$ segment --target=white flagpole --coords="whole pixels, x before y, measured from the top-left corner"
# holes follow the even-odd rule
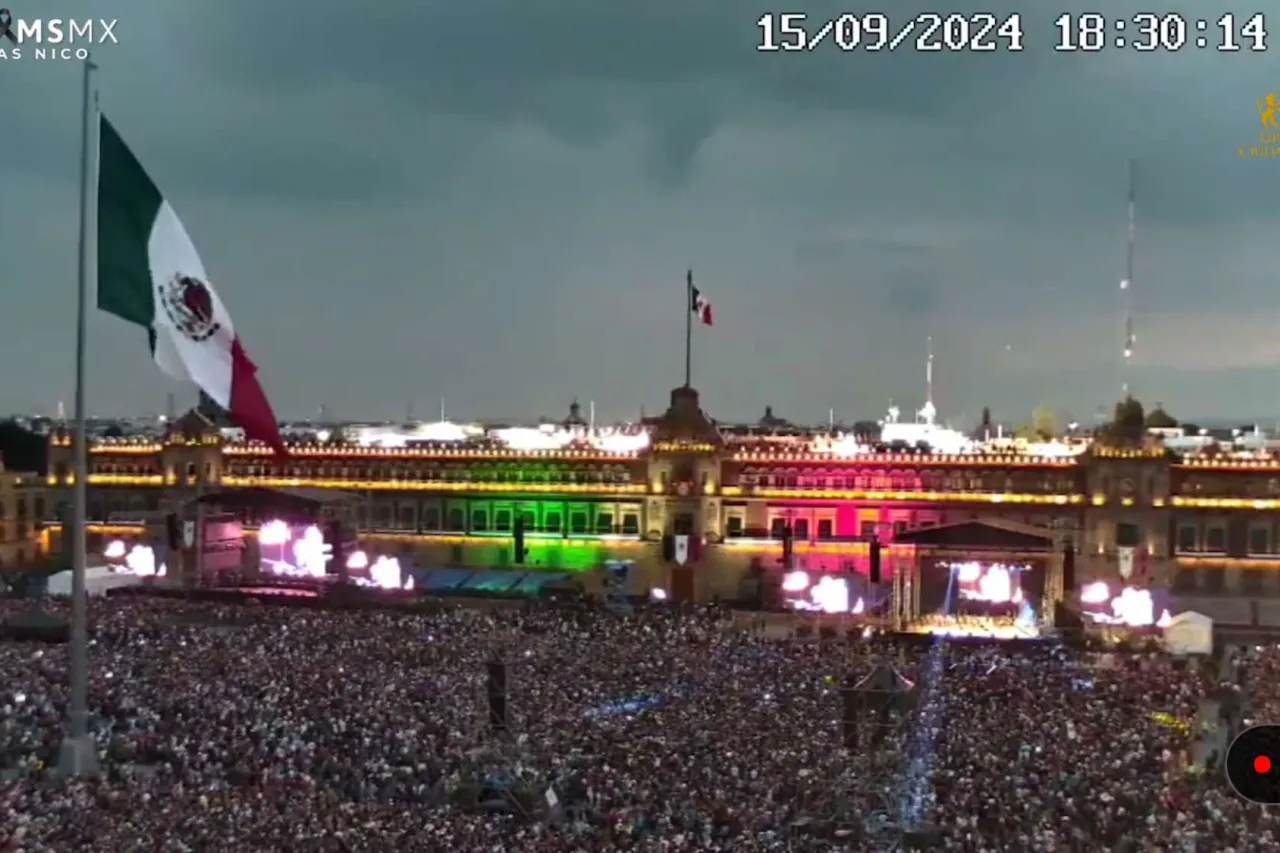
[[[60,770],[67,776],[93,776],[97,769],[97,751],[89,726],[88,691],[88,620],[86,568],[88,452],[85,394],[87,319],[90,270],[89,243],[90,200],[95,176],[91,172],[97,120],[97,99],[92,87],[92,73],[97,67],[86,58],[83,73],[82,133],[80,159],[80,192],[76,337],[73,511],[71,536],[73,584],[72,595],[70,698],[66,728],[60,754]]]

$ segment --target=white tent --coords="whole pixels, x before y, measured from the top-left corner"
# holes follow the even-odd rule
[[[107,591],[114,588],[134,585],[140,582],[136,576],[112,571],[108,566],[86,568],[86,591],[91,598],[106,595]],[[46,590],[49,595],[57,597],[68,597],[72,594],[73,573],[69,569],[48,577]]]
[[[1213,619],[1195,611],[1185,611],[1174,616],[1163,630],[1164,647],[1173,654],[1211,654],[1213,646]]]

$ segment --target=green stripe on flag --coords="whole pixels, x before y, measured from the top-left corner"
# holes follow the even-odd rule
[[[155,302],[148,250],[154,223],[163,202],[161,194],[110,123],[101,116],[98,192],[98,308],[150,329],[155,321]]]

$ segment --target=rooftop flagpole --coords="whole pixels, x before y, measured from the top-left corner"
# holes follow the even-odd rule
[[[72,595],[70,693],[66,729],[61,747],[59,768],[66,776],[91,776],[97,772],[97,751],[89,726],[88,689],[88,611],[86,573],[87,484],[88,476],[87,414],[85,401],[87,324],[90,270],[89,250],[91,194],[95,180],[93,163],[98,117],[97,96],[92,87],[92,72],[98,67],[87,57],[83,67],[79,214],[74,417],[74,477],[72,493],[73,514],[70,539],[72,559]]]
[[[693,281],[692,270],[687,271],[686,286],[685,314],[686,324],[685,349],[685,377],[684,388],[691,388],[691,352],[692,330],[693,298]]]

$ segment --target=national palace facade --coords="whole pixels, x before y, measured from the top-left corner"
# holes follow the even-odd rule
[[[691,574],[701,589],[728,595],[748,565],[778,566],[783,528],[793,531],[796,564],[810,570],[864,570],[871,538],[878,539],[891,566],[895,539],[915,530],[991,518],[1044,530],[1059,547],[1073,549],[1078,582],[1116,577],[1122,555],[1134,561],[1147,580],[1187,594],[1280,596],[1280,460],[1261,453],[1178,455],[1153,442],[1137,450],[1094,445],[1048,455],[1010,446],[945,453],[917,448],[850,448],[826,432],[719,429],[702,411],[696,390],[679,388],[663,416],[605,435],[577,423],[521,433],[543,438],[529,443],[478,428],[452,438],[387,448],[320,440],[294,444],[288,457],[276,457],[265,447],[226,441],[193,414],[174,424],[164,438],[104,438],[90,446],[89,515],[99,535],[138,535],[142,519],[178,510],[199,492],[256,488],[321,489],[341,496],[346,516],[361,538],[412,552],[421,564],[503,567],[511,564],[512,527],[519,516],[529,533],[527,565],[587,570],[609,559],[627,559],[659,581],[670,573],[662,554],[663,536],[686,533],[699,542]],[[64,500],[73,471],[70,437],[58,431],[51,436],[47,488]]]

